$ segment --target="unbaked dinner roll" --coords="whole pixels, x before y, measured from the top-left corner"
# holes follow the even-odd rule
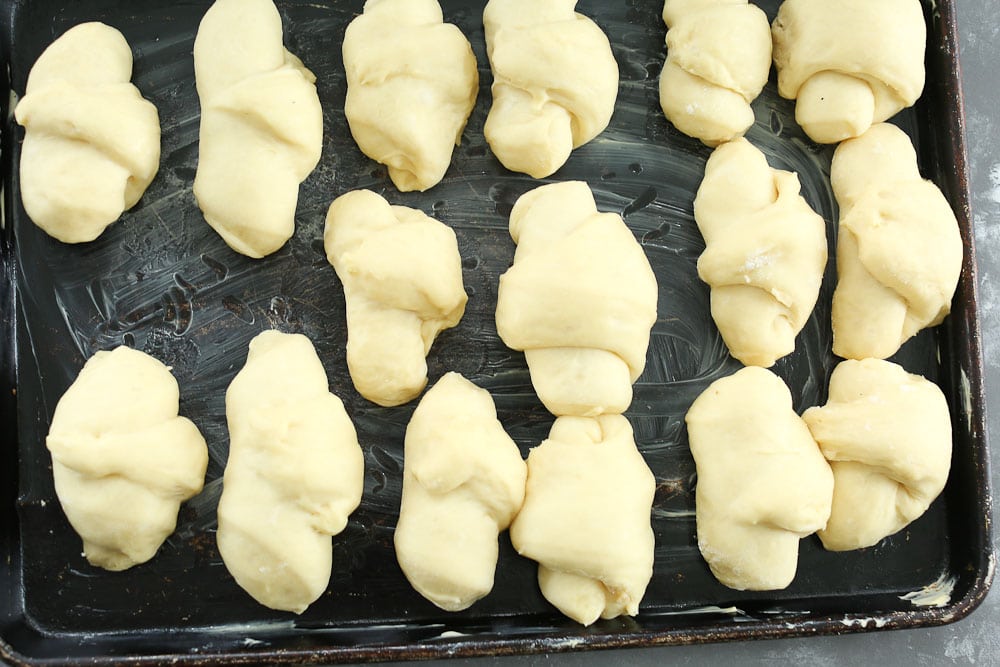
[[[324,124],[313,74],[283,46],[281,17],[271,0],[216,0],[201,22],[194,45],[196,83],[201,105],[199,158],[193,191],[206,220],[233,250],[255,259],[276,252],[293,234],[299,186],[319,162]]]
[[[830,514],[834,482],[832,473],[805,423],[793,410],[790,392],[782,380],[771,372],[757,367],[748,367],[712,383],[694,402],[686,416],[691,451],[697,467],[696,516],[699,549],[718,581],[737,590],[774,590],[786,588],[795,577],[800,539],[825,527]]]
[[[795,338],[806,322],[816,303],[827,259],[826,222],[802,199],[798,177],[794,173],[770,168],[764,155],[744,138],[717,147],[707,162],[705,174],[694,203],[695,220],[706,241],[706,249],[698,261],[699,276],[711,286],[711,305],[712,315],[732,355],[745,364],[768,367],[795,349]]]
[[[493,103],[485,124],[485,136],[493,152],[506,168],[538,178],[550,175],[565,163],[572,150],[592,140],[606,128],[611,119],[618,93],[619,70],[606,35],[592,20],[574,11],[578,0],[489,0],[483,14],[487,51],[494,78],[492,86]]]
[[[944,488],[950,469],[952,443],[951,420],[947,402],[941,390],[933,383],[920,376],[910,374],[898,365],[883,360],[867,359],[862,361],[848,360],[838,365],[832,374],[827,405],[806,410],[803,418],[833,469],[834,487],[832,512],[825,530],[818,533],[826,549],[841,551],[871,546],[900,530],[923,513]]]
[[[400,191],[427,190],[443,178],[475,102],[478,91],[478,73],[476,60],[468,41],[456,26],[444,23],[438,0],[367,0],[363,12],[348,25],[343,42],[343,56],[347,82],[345,112],[352,135],[365,155],[388,166],[390,177]]]
[[[68,244],[94,240],[125,211],[136,204],[158,171],[160,152],[160,127],[156,108],[130,83],[133,61],[131,49],[120,32],[102,23],[92,22],[72,27],[41,54],[29,73],[25,95],[15,107],[15,119],[26,129],[20,157],[20,194],[26,212],[32,221],[53,237]]]
[[[544,597],[566,615],[584,625],[622,615],[635,616],[653,572],[654,539],[650,518],[656,480],[636,447],[629,421],[621,415],[607,415],[595,418],[561,417],[554,422],[548,438],[529,452],[525,503],[509,529],[514,548],[523,556],[539,561],[538,580]]]
[[[467,296],[463,286],[461,260],[455,234],[448,226],[415,209],[391,205],[379,195],[367,190],[358,190],[341,196],[332,203],[327,216],[324,237],[325,251],[344,287],[348,328],[347,361],[354,386],[362,396],[382,406],[394,406],[410,401],[422,391],[427,381],[426,357],[437,335],[443,330],[456,326],[464,313]]]
[[[401,509],[394,537],[396,557],[407,579],[419,593],[445,611],[464,610],[492,590],[498,556],[498,537],[521,507],[525,494],[526,466],[517,447],[498,420],[491,395],[456,373],[447,373],[423,396],[406,429]]]
[[[512,267],[500,277],[496,319],[498,334],[508,347],[524,351],[535,391],[548,410],[556,415],[592,416],[623,413],[632,401],[632,384],[644,369],[651,328],[657,317],[657,283],[646,256],[630,230],[616,213],[598,213],[591,189],[584,182],[574,181],[541,186],[519,197],[510,215],[510,233],[517,245]]]
[[[178,414],[179,388],[168,367],[147,354],[123,346],[113,350],[96,352],[58,402],[45,444],[51,453],[55,490],[70,523],[83,540],[84,555],[91,564],[113,571],[124,570],[152,558],[168,535],[174,531],[180,504],[201,491],[208,461],[207,445],[194,423]]]
[[[924,59],[926,44],[926,30],[921,0],[786,0],[781,6],[772,27],[774,59],[778,74],[778,90],[783,97],[796,100],[796,120],[813,140],[820,143],[836,143],[862,134],[872,125],[886,120],[915,102],[922,92],[925,80]]]
[[[663,19],[669,29],[666,36],[667,56],[660,78],[660,103],[666,117],[680,131],[713,146],[742,136],[755,121],[751,104],[766,84],[771,63],[771,39],[769,22],[763,11],[744,0],[664,0]]]
[[[948,313],[961,271],[963,247],[956,217],[941,191],[931,182],[920,178],[915,151],[907,135],[891,124],[875,125],[859,138],[843,142],[834,153],[831,174],[833,189],[840,207],[837,264],[839,279],[832,301],[833,351],[844,359],[887,358],[919,330],[939,324]]]
[[[308,337],[265,330],[251,341],[245,366],[235,376],[226,393],[226,414],[230,437],[230,446],[218,511],[217,543],[223,562],[238,584],[257,601],[270,608],[301,613],[326,590],[330,579],[332,563],[332,537],[345,529],[350,514],[360,503],[363,487],[364,460],[353,425],[338,397],[329,392],[326,373]]]

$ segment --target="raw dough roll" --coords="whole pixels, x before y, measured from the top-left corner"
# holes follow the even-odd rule
[[[406,429],[401,509],[394,537],[396,556],[407,579],[419,593],[445,611],[458,611],[467,608],[492,590],[498,555],[498,534],[507,528],[523,503],[527,470],[517,447],[497,419],[494,403],[489,393],[455,373],[448,373],[423,396]]]
[[[718,147],[707,162],[705,174],[694,203],[695,220],[706,241],[706,249],[698,261],[699,277],[711,286],[712,315],[732,355],[745,364],[768,367],[795,349],[795,338],[806,322],[816,303],[827,259],[827,244],[824,220],[812,210],[799,193],[800,185],[796,174],[769,168],[764,154],[741,138]]]
[[[686,416],[691,451],[697,467],[696,516],[699,549],[718,581],[737,590],[774,590],[786,588],[795,577],[800,539],[825,527],[830,514],[834,482],[832,473],[804,422],[793,410],[790,392],[780,378],[763,368],[748,367],[712,383],[694,402]]]
[[[950,469],[952,443],[951,420],[947,402],[940,389],[933,383],[920,376],[910,374],[898,365],[883,360],[868,359],[861,361],[849,360],[837,365],[831,377],[829,397],[826,406],[810,408],[802,416],[834,471],[834,488],[832,512],[825,530],[818,533],[826,549],[840,551],[868,547],[897,532],[921,515],[944,488]]]
[[[607,37],[592,20],[574,11],[578,0],[489,0],[483,14],[487,49],[494,80],[492,86],[493,103],[485,124],[485,136],[494,154],[508,169],[541,178],[552,174],[566,162],[572,150],[592,140],[606,128],[611,119],[618,93],[619,71]]]
[[[354,19],[347,28],[343,43],[343,56],[347,82],[345,113],[354,139],[367,156],[388,166],[389,175],[400,191],[427,190],[442,179],[450,163],[454,146],[458,144],[478,93],[478,73],[476,60],[468,41],[456,26],[444,23],[438,0],[367,0],[362,14]]]
[[[919,99],[925,82],[924,59],[926,43],[926,29],[920,0],[785,0],[772,26],[774,60],[778,75],[778,90],[783,97],[796,100],[796,120],[813,140],[820,143],[834,143],[863,134],[871,125],[887,120]]]
[[[332,564],[331,536],[341,532],[362,496],[364,463],[354,427],[339,398],[329,392],[326,374],[308,337],[265,330],[251,341],[246,363],[233,380],[226,393],[226,413],[230,436],[230,448],[218,511],[217,546],[228,570],[244,590],[266,607],[301,613],[324,592],[329,582]]]
[[[652,575],[654,540],[650,517],[656,481],[635,444],[630,424],[622,415],[607,415],[596,418],[560,417],[554,423],[548,438],[529,453],[525,503],[509,529],[514,548],[522,555],[539,562],[538,578],[542,593],[560,612],[587,626],[600,618],[610,619],[623,614],[634,617]]]
[[[843,143],[835,151],[831,173],[832,187],[840,207],[837,264],[839,279],[832,301],[833,351],[844,359],[887,358],[919,330],[939,324],[948,313],[961,271],[963,246],[955,214],[937,186],[920,178],[915,151],[907,135],[893,125],[879,124],[860,137]]]
[[[156,108],[130,83],[133,61],[131,49],[120,32],[102,23],[92,22],[72,27],[44,51],[30,71],[24,96],[15,108],[15,119],[26,129],[20,159],[20,193],[25,210],[34,223],[56,239],[69,243],[92,241],[138,201],[158,171],[160,152],[160,127]]]
[[[769,22],[763,11],[744,0],[664,0],[663,19],[668,28],[666,37],[667,57],[660,79],[660,103],[666,117],[680,131],[713,146],[742,136],[755,121],[751,104],[766,84],[771,63],[771,39]]]
[[[576,181],[541,186],[519,197],[510,216],[510,233],[517,245],[513,266],[500,279],[496,317],[498,333],[508,347],[524,351],[534,388],[547,409],[555,415],[591,416],[623,413],[632,401],[632,384],[644,369],[651,328],[657,317],[657,282],[639,242],[617,214],[599,213],[587,183]]]
[[[95,353],[57,404],[46,442],[52,456],[56,492],[69,521],[83,540],[84,555],[91,564],[113,571],[124,570],[152,558],[168,535],[174,531],[180,504],[201,491],[208,461],[207,445],[194,423],[178,414],[178,384],[167,367],[153,357],[125,346]]]
[[[277,251],[293,234],[299,186],[320,160],[323,120],[313,74],[282,45],[282,23],[272,0],[216,0],[200,23],[194,46],[196,83],[201,105],[199,159],[193,191],[206,220],[233,250],[255,259]]]
[[[391,205],[372,191],[360,190],[342,195],[331,204],[326,221],[324,240],[327,256],[344,286],[348,327],[347,360],[354,386],[363,397],[384,406],[399,405],[415,398],[427,383],[426,357],[435,338],[442,330],[456,326],[463,315],[467,299],[462,280],[461,260],[454,232],[447,226],[414,209]]]

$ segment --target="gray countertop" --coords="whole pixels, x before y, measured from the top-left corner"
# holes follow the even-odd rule
[[[901,665],[940,665],[957,664],[1000,665],[1000,587],[995,585],[983,604],[972,615],[956,623],[936,628],[799,639],[531,656],[511,658],[489,658],[423,663],[453,667],[493,664],[514,667],[530,665],[565,666],[591,666],[610,664],[649,665],[693,665],[781,663],[812,665],[858,664]],[[972,205],[978,265],[986,392],[988,397],[1000,396],[1000,289],[994,279],[1000,272],[1000,85],[997,67],[1000,62],[1000,4],[995,0],[958,0],[957,5],[968,136]],[[1000,442],[1000,408],[988,413],[988,431],[991,443]],[[1000,482],[1000,465],[994,465],[992,476],[995,506]],[[995,533],[994,548],[999,544]]]

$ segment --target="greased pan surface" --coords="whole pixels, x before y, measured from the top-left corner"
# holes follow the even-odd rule
[[[912,339],[894,360],[939,382],[949,399],[954,417],[954,463],[947,490],[923,517],[876,547],[847,554],[827,553],[814,537],[802,541],[798,575],[788,590],[764,594],[734,592],[715,582],[697,551],[694,520],[694,471],[682,418],[692,400],[712,381],[737,370],[711,321],[707,286],[697,280],[695,263],[704,246],[692,217],[692,203],[710,149],[672,129],[659,110],[657,84],[665,52],[659,1],[581,2],[578,7],[608,33],[622,74],[618,104],[607,132],[581,149],[550,180],[583,179],[594,189],[600,209],[620,212],[640,240],[659,280],[659,316],[629,417],[658,485],[653,511],[656,551],[655,572],[638,616],[581,627],[557,613],[538,593],[534,563],[517,557],[504,535],[494,592],[465,612],[444,614],[411,590],[395,561],[391,542],[401,486],[403,430],[415,405],[382,409],[357,396],[346,370],[343,290],[321,248],[325,210],[335,197],[354,188],[371,188],[396,203],[419,208],[456,229],[470,301],[462,323],[439,338],[429,356],[430,381],[456,369],[493,393],[501,420],[525,453],[547,435],[552,419],[534,396],[523,357],[498,341],[493,317],[498,278],[514,256],[506,220],[514,200],[540,182],[507,171],[493,158],[482,136],[491,82],[481,23],[482,2],[442,1],[445,17],[468,35],[479,62],[482,91],[445,181],[426,193],[399,194],[381,167],[362,155],[352,141],[342,110],[346,90],[340,52],[344,30],[363,2],[278,0],[288,46],[317,76],[325,123],[323,157],[300,191],[296,234],[281,251],[261,261],[237,255],[204,223],[191,191],[197,157],[199,112],[191,54],[196,27],[209,2],[26,0],[0,3],[12,90],[21,95],[30,65],[51,41],[77,23],[99,19],[123,31],[135,54],[134,83],[159,109],[163,134],[161,171],[137,207],[93,243],[72,247],[52,240],[29,222],[19,201],[17,167],[22,129],[6,121],[2,154],[5,200],[2,300],[4,382],[3,401],[5,437],[0,451],[0,656],[15,663],[146,660],[152,662],[306,662],[513,653],[831,633],[945,623],[968,614],[986,594],[992,572],[984,410],[953,1],[928,6],[928,85],[918,106],[895,119],[917,142],[923,174],[940,184],[958,214],[967,251],[952,315],[943,326]],[[257,606],[229,577],[215,548],[215,510],[228,446],[224,409],[224,390],[244,362],[248,340],[267,327],[307,334],[315,343],[332,385],[356,423],[366,462],[363,503],[334,544],[334,572],[327,592],[300,617]],[[181,412],[199,424],[211,455],[206,490],[182,509],[177,530],[151,562],[119,574],[89,567],[55,497],[44,439],[56,402],[89,355],[123,343],[144,350],[172,366],[181,388]],[[806,200],[826,218],[832,257],[837,209],[827,181],[832,149],[811,144],[793,121],[793,104],[778,98],[773,79],[754,105],[758,121],[747,135],[775,167],[798,171]],[[836,276],[830,263],[817,309],[799,338],[796,352],[774,368],[791,387],[797,411],[823,402],[831,368],[830,300]],[[778,2],[759,2],[772,19]]]

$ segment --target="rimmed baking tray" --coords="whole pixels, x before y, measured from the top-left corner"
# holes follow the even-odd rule
[[[361,399],[351,387],[344,359],[346,336],[341,286],[322,252],[324,210],[336,195],[363,186],[432,214],[457,230],[470,302],[463,322],[440,337],[429,358],[431,380],[452,369],[492,391],[502,420],[525,453],[545,436],[552,420],[534,397],[522,355],[507,350],[497,339],[493,317],[498,277],[510,263],[514,247],[505,229],[513,200],[538,182],[505,171],[487,150],[482,130],[490,99],[480,3],[445,0],[444,14],[470,37],[481,68],[480,98],[444,183],[425,193],[399,194],[379,166],[359,154],[341,113],[346,90],[339,50],[344,30],[363,2],[279,0],[288,46],[316,73],[326,121],[321,166],[302,185],[295,237],[276,255],[256,262],[233,253],[203,222],[190,190],[196,165],[199,114],[191,55],[195,29],[209,2],[20,0],[1,2],[4,52],[15,100],[36,57],[54,38],[82,20],[101,20],[122,30],[135,50],[135,85],[160,108],[164,156],[159,174],[139,205],[94,243],[71,247],[51,240],[31,224],[20,205],[17,168],[22,131],[6,116],[2,154],[6,219],[2,239],[3,441],[0,456],[0,657],[13,663],[303,663],[540,652],[840,633],[941,624],[966,616],[983,600],[993,575],[983,388],[954,0],[928,1],[928,84],[919,105],[895,119],[917,142],[923,173],[941,186],[958,215],[966,250],[962,279],[946,324],[909,341],[895,360],[938,381],[948,396],[954,419],[954,458],[948,487],[924,517],[876,547],[846,554],[827,553],[814,537],[802,541],[798,576],[787,590],[764,594],[733,592],[714,581],[696,549],[693,511],[694,471],[682,418],[692,399],[711,381],[736,370],[710,320],[707,288],[696,279],[695,263],[703,245],[692,219],[692,201],[710,150],[670,128],[658,108],[657,79],[665,53],[659,1],[579,2],[609,34],[622,73],[618,107],[606,133],[574,154],[552,180],[583,179],[592,184],[600,209],[620,212],[641,241],[660,281],[659,308],[647,365],[628,415],[658,484],[652,519],[657,541],[654,576],[638,616],[579,627],[549,607],[537,590],[534,564],[518,557],[504,536],[494,592],[465,612],[446,615],[411,591],[395,562],[391,543],[401,480],[403,430],[414,405],[384,410]],[[215,506],[227,449],[223,396],[255,333],[270,327],[309,334],[358,429],[366,460],[364,499],[346,531],[334,540],[334,570],[328,591],[301,616],[270,611],[254,603],[229,577],[214,546]],[[56,501],[44,439],[55,403],[89,355],[121,343],[146,350],[172,366],[181,386],[181,411],[200,426],[212,450],[206,490],[182,509],[177,529],[153,561],[120,574],[89,567]],[[837,209],[827,181],[832,149],[811,144],[794,122],[792,104],[777,97],[773,80],[754,105],[758,121],[748,135],[776,167],[799,171],[806,199],[826,218],[833,249]],[[797,351],[775,367],[792,389],[797,410],[822,402],[831,366],[829,308],[835,276],[831,262],[817,309],[799,340]],[[778,2],[759,2],[772,19]]]

